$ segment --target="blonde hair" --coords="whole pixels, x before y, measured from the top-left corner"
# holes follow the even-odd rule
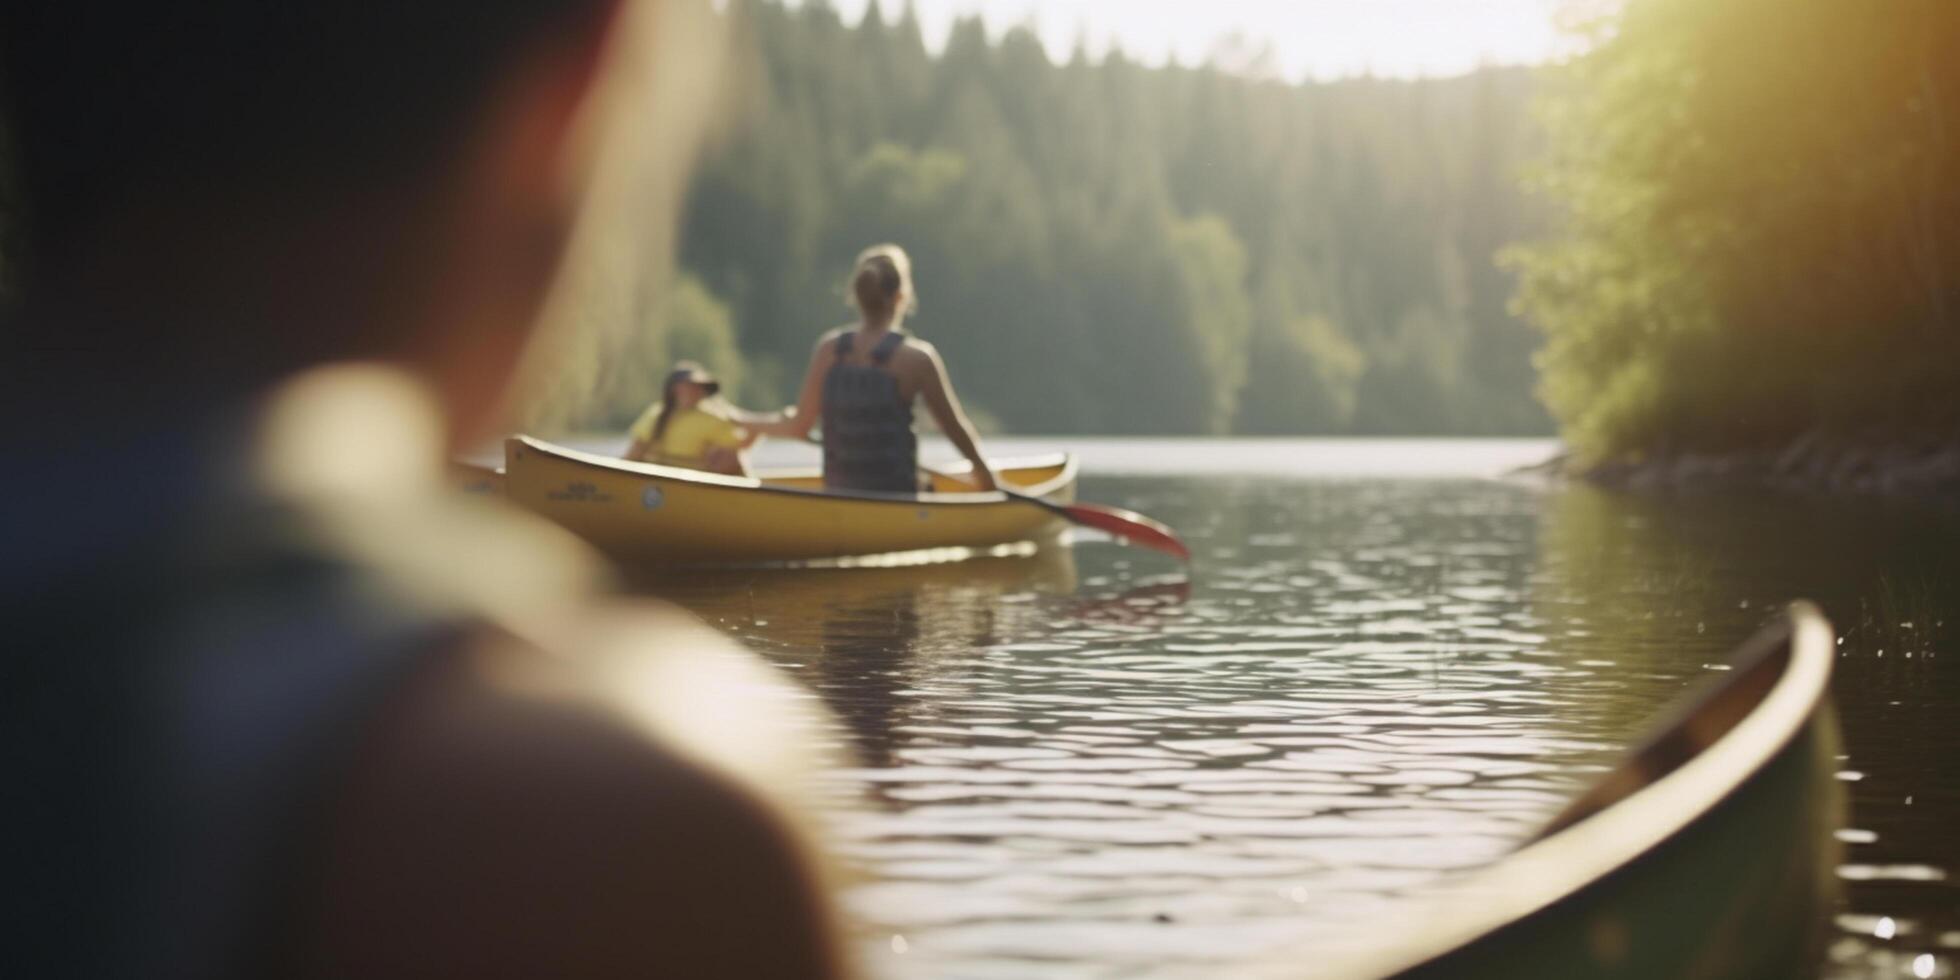
[[[882,244],[865,249],[857,258],[849,288],[852,306],[867,316],[909,314],[917,311],[917,297],[913,282],[909,256],[899,245]],[[902,295],[903,305],[898,304]]]

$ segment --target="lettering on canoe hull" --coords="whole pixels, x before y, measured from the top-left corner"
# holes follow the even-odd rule
[[[574,503],[609,503],[614,499],[610,494],[604,493],[594,484],[587,482],[573,482],[565,485],[562,490],[555,490],[547,492],[547,498],[552,501]]]

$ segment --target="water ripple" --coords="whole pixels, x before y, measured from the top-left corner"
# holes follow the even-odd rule
[[[1789,515],[1751,542],[1723,538],[1768,520],[1764,507],[1697,517],[1691,508],[1650,510],[1597,496],[1466,480],[1263,481],[1219,477],[1101,479],[1091,495],[1157,514],[1184,529],[1200,562],[1187,583],[1150,558],[1100,544],[1049,555],[919,568],[711,574],[657,586],[798,675],[830,704],[861,764],[827,775],[837,789],[869,798],[869,807],[840,821],[842,849],[868,872],[850,902],[869,926],[865,953],[879,972],[906,977],[1199,977],[1256,952],[1375,916],[1454,870],[1503,854],[1617,755],[1656,708],[1722,659],[1723,648],[1788,598],[1808,594],[1843,607],[1832,582],[1771,546],[1816,530],[1813,515]],[[1867,746],[1860,827],[1845,839],[1854,857],[1839,873],[1874,913],[1912,905],[1908,890],[1946,889],[1948,862],[1898,842],[1893,828],[1952,819],[1960,778],[1935,780],[1938,798],[1915,801],[1895,759]],[[1915,941],[1946,957],[1960,926],[1952,916],[1898,914],[1886,940],[1874,937],[1875,915],[1845,917],[1835,961],[1852,975]],[[1929,631],[1852,639],[1863,663],[1930,677]],[[1932,623],[1945,607],[1924,603],[1875,620]],[[1860,712],[1906,710],[1850,704],[1846,716],[1855,753]]]

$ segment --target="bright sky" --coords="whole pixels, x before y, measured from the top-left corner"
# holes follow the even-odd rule
[[[1099,55],[1114,43],[1133,56],[1154,63],[1171,56],[1184,65],[1207,63],[1222,39],[1237,35],[1250,42],[1241,49],[1256,49],[1269,41],[1281,75],[1292,80],[1360,75],[1429,76],[1461,74],[1484,64],[1539,63],[1569,51],[1572,46],[1556,29],[1554,16],[1563,0],[915,0],[927,43],[937,51],[956,17],[978,12],[995,35],[1015,25],[1032,24],[1055,59],[1066,59],[1078,37],[1087,37],[1091,52]],[[848,22],[855,23],[871,0],[831,0]],[[877,0],[892,19],[902,11],[904,0]]]

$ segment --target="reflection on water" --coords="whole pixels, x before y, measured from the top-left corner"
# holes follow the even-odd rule
[[[876,804],[844,828],[850,851],[875,873],[852,900],[880,929],[867,945],[881,969],[899,976],[1207,976],[1223,961],[1383,913],[1448,870],[1483,861],[1523,837],[1626,744],[1652,710],[1718,664],[1726,648],[1793,596],[1819,598],[1847,636],[1839,683],[1855,808],[1836,972],[1875,976],[1952,956],[1960,938],[1947,872],[1960,864],[1948,827],[1960,812],[1960,691],[1938,657],[1955,599],[1955,514],[1937,508],[1707,499],[1661,502],[1470,480],[1206,478],[1091,477],[1083,496],[1141,509],[1179,526],[1198,554],[1190,582],[1157,558],[1098,544],[1041,556],[895,569],[702,573],[650,585],[734,633],[815,688],[839,717],[863,765],[836,776]]]
[[[1031,556],[978,558],[962,562],[891,567],[688,571],[666,579],[652,577],[635,585],[689,605],[707,621],[766,654],[823,694],[826,703],[846,728],[855,756],[870,767],[891,766],[903,733],[937,712],[932,698],[923,696],[946,663],[1036,629],[1049,603],[1078,606],[1076,565],[1072,551],[1051,549]]]
[[[1847,858],[1839,873],[1846,892],[1828,977],[1948,976],[1960,944],[1960,898],[1949,879],[1960,867],[1960,710],[1960,680],[1950,658],[1960,621],[1960,509],[1950,502],[1844,501],[1725,496],[1664,500],[1632,498],[1581,489],[1552,495],[1547,501],[1545,570],[1549,596],[1593,611],[1600,643],[1674,643],[1715,656],[1723,637],[1792,596],[1808,596],[1821,602],[1843,638],[1834,689],[1844,727],[1846,755],[1842,773],[1852,800],[1852,825],[1841,832]]]

